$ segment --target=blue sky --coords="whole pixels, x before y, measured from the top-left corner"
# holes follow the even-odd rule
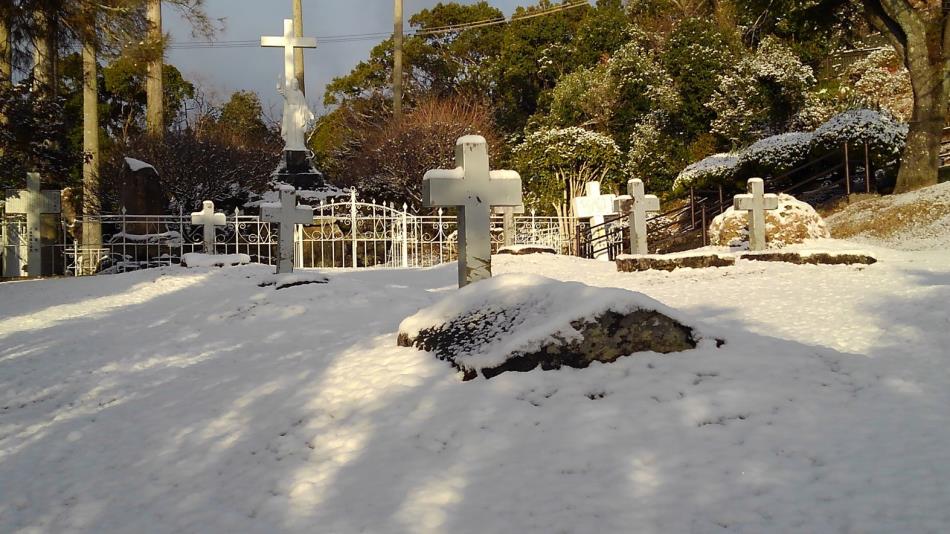
[[[179,68],[187,79],[197,82],[214,100],[222,101],[236,90],[251,90],[260,94],[266,107],[276,111],[280,100],[275,91],[278,76],[283,72],[281,50],[254,47],[187,50],[169,50],[167,61]],[[350,34],[392,32],[393,0],[303,0],[305,35],[317,37]],[[216,39],[221,41],[255,40],[264,35],[281,35],[283,18],[291,18],[291,0],[206,0],[206,9],[211,18],[224,18],[224,29]],[[349,72],[360,60],[365,58],[378,40],[341,43],[323,43],[318,49],[305,51],[308,98],[315,110],[319,110],[324,88],[332,78]],[[194,40],[188,27],[171,7],[166,7],[166,29],[178,43]],[[532,0],[494,0],[490,3],[510,15],[516,6],[534,4]],[[437,0],[405,0],[405,16],[436,4]],[[474,0],[460,0],[462,4],[474,3]]]

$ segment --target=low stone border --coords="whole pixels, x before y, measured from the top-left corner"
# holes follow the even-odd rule
[[[499,255],[520,255],[543,254],[555,254],[558,252],[552,247],[540,245],[521,245],[519,246],[509,246],[500,248],[497,253]]]
[[[761,253],[748,253],[740,255],[739,259],[750,261],[784,262],[799,265],[874,265],[878,260],[868,255],[852,253],[836,254],[832,253],[807,253],[803,254],[798,252],[763,252]]]
[[[671,271],[682,268],[704,268],[733,266],[736,261],[735,257],[729,256],[721,256],[713,254],[698,256],[684,256],[668,258],[649,256],[620,256],[616,261],[618,272],[637,272],[651,270]]]

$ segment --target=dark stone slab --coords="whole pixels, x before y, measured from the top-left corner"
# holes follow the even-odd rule
[[[661,257],[639,257],[635,256],[621,257],[616,260],[618,272],[637,272],[651,270],[671,271],[682,268],[699,268],[728,267],[735,264],[736,258],[729,256],[714,255],[686,256],[665,258]]]
[[[741,259],[751,261],[783,262],[801,265],[874,265],[878,260],[868,255],[858,254],[811,253],[803,255],[797,252],[764,252],[762,253],[748,253],[740,256]]]
[[[651,351],[664,354],[696,348],[692,329],[656,311],[640,309],[627,314],[608,311],[594,317],[576,320],[570,324],[580,333],[580,337],[572,340],[557,339],[540,345],[536,351],[512,353],[500,366],[480,369],[484,378],[491,378],[505,372],[527,372],[539,367],[543,370],[554,370],[562,367],[585,368],[595,361],[608,363],[637,352]],[[490,339],[505,322],[506,310],[494,310],[461,316],[450,322],[421,330],[415,338],[401,332],[397,341],[400,346],[417,348],[434,353],[441,359],[449,362],[464,374],[464,381],[477,378],[477,371],[465,367],[455,359],[462,349],[468,350],[481,339]]]
[[[556,254],[557,252],[553,247],[538,245],[532,245],[530,246],[502,247],[498,250],[497,254],[502,255],[521,255],[544,254]]]

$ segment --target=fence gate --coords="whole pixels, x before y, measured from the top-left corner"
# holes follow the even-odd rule
[[[0,276],[5,277],[17,277],[24,276],[29,248],[25,216],[15,215],[0,216],[0,264],[2,268]]]

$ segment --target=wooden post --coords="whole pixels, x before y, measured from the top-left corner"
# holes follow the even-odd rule
[[[703,246],[708,246],[708,239],[707,218],[705,205],[702,211],[702,232]]]
[[[147,66],[146,85],[146,130],[149,135],[155,137],[162,137],[165,128],[164,115],[164,96],[163,79],[164,47],[163,38],[161,0],[149,0],[147,7],[148,33],[149,45],[158,49],[151,51],[154,55],[150,60]]]
[[[724,189],[722,185],[719,185],[719,203],[720,205],[719,210],[720,214],[724,213],[725,209],[724,194]]]
[[[393,85],[394,113],[393,117],[397,121],[401,120],[402,114],[403,84],[403,0],[394,0],[394,54],[393,77]]]
[[[866,188],[866,191],[869,195],[871,192],[871,177],[869,159],[869,146],[866,140],[864,144],[865,160]]]
[[[849,162],[849,147],[846,141],[844,144],[844,158],[845,180],[846,194],[849,198],[851,194],[851,184]]]
[[[295,76],[298,82],[298,87],[305,96],[306,94],[304,56],[304,49],[294,48],[294,54]],[[293,0],[294,36],[301,39],[304,35],[303,30],[303,19],[302,0]]]
[[[695,201],[695,192],[693,186],[690,189],[690,199],[691,221],[691,228],[695,229],[696,224]]]

